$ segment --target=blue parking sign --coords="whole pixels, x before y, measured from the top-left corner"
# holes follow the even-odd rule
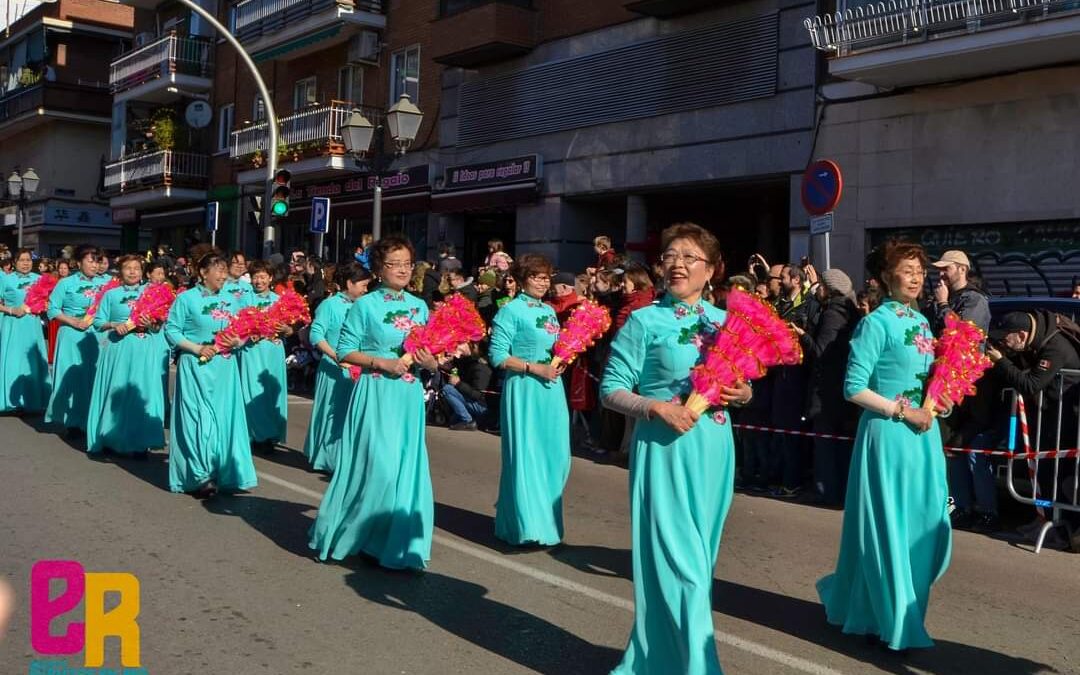
[[[328,225],[330,209],[330,199],[323,197],[312,198],[311,209],[311,213],[310,232],[316,234],[326,234],[328,231]]]
[[[219,202],[215,201],[211,202],[208,202],[206,208],[206,230],[209,232],[216,232],[218,229]]]

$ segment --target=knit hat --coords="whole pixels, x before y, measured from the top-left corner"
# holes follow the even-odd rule
[[[575,275],[569,272],[558,272],[552,279],[552,286],[559,284],[562,284],[573,287],[576,283],[576,279]]]
[[[495,286],[497,282],[497,274],[493,271],[489,270],[480,274],[477,279],[477,283],[491,287]]]
[[[848,297],[854,297],[853,292],[853,283],[846,273],[838,269],[827,269],[820,274],[821,282],[831,294],[839,294]]]

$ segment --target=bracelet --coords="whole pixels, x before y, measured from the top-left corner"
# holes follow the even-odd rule
[[[530,371],[530,366],[529,362],[525,361],[524,373],[529,375]]]
[[[897,411],[894,416],[894,420],[898,422],[904,422],[906,417],[905,412],[905,406],[901,401],[898,406]]]

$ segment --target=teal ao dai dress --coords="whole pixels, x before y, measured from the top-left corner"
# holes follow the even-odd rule
[[[933,646],[924,624],[931,585],[946,571],[951,553],[951,532],[947,509],[946,462],[936,421],[928,432],[918,434],[907,424],[864,409],[860,418],[849,476],[839,554],[835,572],[819,581],[817,587],[830,623],[841,626],[845,633],[876,635],[892,649]],[[909,307],[889,300],[860,322],[853,337],[845,385],[847,398],[868,389],[890,400],[901,400],[914,407],[920,406],[933,356],[933,340],[927,320]]]
[[[100,333],[92,325],[82,330],[63,324],[58,331],[53,373],[53,388],[44,421],[70,429],[86,431],[89,406],[99,354]],[[47,315],[49,319],[54,319],[62,314],[74,318],[84,318],[99,288],[110,280],[108,276],[86,277],[80,272],[75,272],[58,282],[51,295]]]
[[[253,300],[254,290],[251,283],[242,279],[234,279],[228,278],[222,286],[222,292],[233,297],[238,307],[245,307],[250,306]]]
[[[730,422],[724,410],[718,409],[706,412],[689,432],[680,436],[659,418],[637,420],[631,445],[630,490],[635,616],[627,651],[613,673],[620,675],[715,675],[722,672],[715,644],[712,611],[713,575],[724,524],[734,493],[734,446]],[[680,403],[692,391],[688,373],[700,360],[702,341],[725,321],[725,312],[704,301],[692,306],[668,296],[633,313],[612,343],[610,358],[601,385],[601,395],[605,397],[622,390],[650,399]]]
[[[248,342],[238,353],[241,388],[251,440],[256,443],[285,441],[286,436],[288,394],[287,390],[286,355],[282,340],[276,337]],[[279,295],[269,290],[261,294],[252,292],[241,297],[239,301],[264,311],[277,301]]]
[[[312,414],[304,447],[304,453],[313,469],[332,473],[336,467],[341,445],[345,419],[352,393],[355,384],[348,371],[332,359],[324,355],[320,359],[317,370]],[[346,293],[340,292],[318,304],[308,339],[313,346],[325,340],[333,349],[338,345],[342,327],[354,300]]]
[[[27,314],[18,318],[8,315],[0,316],[0,412],[20,411],[29,413],[44,411],[48,403],[51,386],[51,379],[47,359],[46,343],[40,316]],[[12,273],[0,276],[0,302],[8,307],[15,308],[23,306],[28,288],[41,276],[36,273]]]
[[[163,380],[167,375],[169,348],[160,327],[138,332],[132,330],[122,337],[114,330],[104,331],[104,325],[121,323],[130,318],[132,307],[147,285],[142,283],[130,286],[123,285],[105,292],[93,322],[100,334],[101,351],[91,397],[87,434],[88,453],[101,453],[107,448],[124,455],[144,452],[151,448],[164,448],[165,394]]]
[[[422,384],[412,371],[398,378],[379,371],[365,369],[354,387],[344,422],[338,461],[310,534],[310,546],[321,560],[340,560],[360,552],[376,559],[384,567],[398,569],[423,569],[430,558],[433,529],[434,507],[425,436],[425,407]],[[400,358],[404,339],[414,325],[427,323],[428,309],[424,301],[408,293],[380,287],[352,303],[342,327],[336,351],[342,357],[356,351],[379,358]]]
[[[564,533],[562,497],[571,465],[569,416],[562,377],[550,382],[530,374],[506,371],[501,400],[501,470],[495,520],[495,533],[498,538],[513,545],[529,544],[554,545],[561,541]],[[511,356],[531,362],[549,363],[552,358],[551,350],[560,330],[554,308],[522,292],[498,311],[493,322],[489,353],[492,364],[499,367]]]
[[[236,360],[231,354],[218,355],[204,363],[186,347],[212,344],[216,334],[227,326],[230,317],[240,309],[235,297],[222,291],[214,292],[199,284],[177,296],[163,330],[169,345],[179,351],[173,402],[170,419],[169,485],[172,492],[191,492],[214,480],[221,490],[241,490],[257,485]]]

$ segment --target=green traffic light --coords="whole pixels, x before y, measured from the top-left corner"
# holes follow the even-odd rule
[[[283,201],[273,201],[271,208],[272,215],[279,217],[287,215],[289,207],[287,202]]]

